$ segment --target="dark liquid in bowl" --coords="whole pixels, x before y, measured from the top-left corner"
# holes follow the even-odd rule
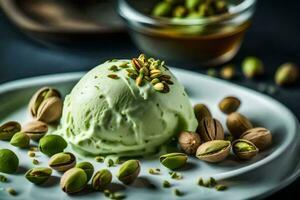
[[[145,31],[137,33],[133,31],[132,33],[136,42],[143,51],[153,56],[169,60],[178,61],[202,65],[215,65],[223,63],[231,59],[237,52],[240,46],[245,33],[251,22],[247,22],[238,26],[230,27],[218,28],[219,31],[209,32],[210,27],[204,27],[202,33],[195,34],[183,33],[177,32],[174,28],[169,30],[164,29],[164,30],[152,32]]]

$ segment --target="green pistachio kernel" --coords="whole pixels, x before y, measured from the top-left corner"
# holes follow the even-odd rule
[[[60,153],[54,154],[50,159],[48,163],[50,167],[56,170],[57,171],[62,172],[66,171],[71,168],[73,168],[76,164],[76,158],[72,153],[66,152],[62,152]]]
[[[140,172],[140,162],[137,160],[129,160],[125,162],[124,162],[119,169],[118,173],[117,174],[117,178],[122,182],[125,184],[129,184],[133,183],[138,176]]]
[[[27,171],[25,175],[25,178],[29,181],[35,184],[42,184],[47,181],[50,177],[52,173],[52,169],[43,167],[37,167],[39,168],[34,168]]]
[[[171,186],[170,182],[166,180],[164,180],[162,185],[163,185],[164,188],[170,188]]]
[[[171,154],[167,154],[160,156],[160,162],[166,167],[172,170],[175,169],[177,169],[183,167],[186,163],[188,158],[186,154],[182,153],[169,153]]]
[[[157,4],[154,8],[152,12],[152,15],[158,17],[165,17],[170,16],[172,11],[172,7],[170,3],[166,2],[161,2]]]
[[[104,189],[111,183],[112,179],[112,175],[110,171],[106,169],[102,169],[104,170],[101,170],[97,172],[96,173],[92,179],[92,185],[93,189],[98,190],[102,190]]]
[[[185,3],[186,8],[188,8],[190,10],[196,10],[200,4],[201,2],[201,0],[186,0]]]
[[[89,162],[81,162],[77,164],[76,167],[76,168],[80,168],[84,170],[87,176],[87,181],[89,181],[93,175],[94,171],[94,166]]]
[[[39,144],[39,148],[41,152],[48,156],[51,156],[57,153],[63,152],[66,147],[67,147],[67,143],[61,136],[55,135],[47,135],[40,139]]]
[[[218,185],[214,188],[218,191],[223,191],[227,189],[227,186],[223,185]]]
[[[21,126],[18,122],[12,121],[5,123],[0,126],[0,140],[10,140],[13,136],[16,133],[21,131]]]
[[[30,141],[30,137],[26,134],[22,132],[19,132],[15,134],[10,141],[10,144],[17,147],[21,148],[25,148],[29,147]]]
[[[247,78],[253,78],[262,75],[264,72],[264,66],[263,62],[259,59],[255,57],[246,57],[242,63],[242,70],[244,74]]]
[[[19,166],[19,160],[16,154],[12,151],[8,149],[0,149],[0,172],[11,174],[16,172]]]

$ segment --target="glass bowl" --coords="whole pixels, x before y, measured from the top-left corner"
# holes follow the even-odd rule
[[[168,60],[207,66],[219,65],[228,61],[234,57],[240,48],[245,33],[251,23],[251,19],[255,10],[256,0],[234,0],[230,1],[229,13],[204,18],[192,19],[185,19],[163,18],[153,17],[149,15],[150,11],[158,1],[140,0],[119,0],[118,7],[119,14],[125,21],[130,31],[130,34],[140,50],[152,56]]]

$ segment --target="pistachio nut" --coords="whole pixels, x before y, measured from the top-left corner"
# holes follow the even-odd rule
[[[233,136],[234,138],[238,138],[246,131],[252,128],[253,128],[253,126],[251,122],[243,115],[237,112],[235,112],[230,114],[229,114],[227,118],[226,124],[229,131]]]
[[[234,78],[236,74],[235,67],[232,65],[226,65],[223,67],[222,68],[220,72],[220,75],[223,79],[230,80]]]
[[[48,131],[48,125],[45,123],[41,121],[32,121],[28,123],[22,128],[22,131],[28,135],[32,140],[37,141],[45,135]]]
[[[152,12],[152,15],[158,17],[163,17],[170,16],[172,9],[172,7],[170,3],[168,2],[163,2],[165,1],[158,3],[154,8]]]
[[[212,115],[207,106],[203,104],[196,104],[194,107],[194,112],[196,117],[198,121],[199,124],[205,117],[212,118]]]
[[[264,72],[264,65],[262,61],[256,57],[246,57],[242,63],[242,70],[244,74],[247,78],[254,78],[254,77],[262,75]]]
[[[223,113],[228,114],[232,113],[237,111],[240,106],[241,102],[238,98],[232,96],[228,96],[230,97],[227,97],[223,99],[222,100],[219,104],[219,108]]]
[[[182,153],[171,153],[167,154],[160,156],[160,161],[163,165],[169,169],[173,170],[182,167],[186,164],[188,157],[186,154]]]
[[[178,140],[182,150],[186,153],[189,154],[195,154],[197,149],[200,145],[201,144],[201,140],[199,134],[197,133],[189,132],[185,131],[180,133],[179,138]]]
[[[203,119],[198,126],[197,131],[200,135],[201,139],[205,142],[213,140],[223,140],[224,138],[224,130],[221,124],[217,119],[209,118],[207,118],[207,117]]]
[[[299,70],[297,66],[293,63],[284,63],[286,64],[282,64],[277,70],[275,76],[275,80],[276,84],[282,86],[286,85],[290,85],[296,82],[299,76]]]
[[[16,172],[19,166],[19,160],[16,154],[12,151],[8,149],[0,149],[0,172],[11,174]]]
[[[199,146],[196,153],[196,157],[202,160],[209,162],[219,162],[223,160],[228,156],[230,152],[231,144],[229,141],[219,140],[212,140],[214,141],[209,141]]]
[[[84,170],[79,168],[72,168],[65,172],[61,178],[60,185],[63,191],[67,193],[74,193],[79,192],[85,188],[87,184],[87,176]]]
[[[56,121],[61,117],[62,113],[63,104],[61,98],[57,97],[50,97],[43,101],[39,107],[36,118],[38,120],[43,121],[47,123],[55,122]]]
[[[53,155],[50,159],[48,163],[49,166],[55,170],[60,172],[64,172],[72,168],[76,165],[76,158],[72,153],[66,152],[61,152],[63,153],[58,153]]]
[[[38,110],[41,104],[47,99],[51,97],[61,97],[61,95],[58,90],[55,89],[50,87],[42,87],[44,88],[40,88],[32,97],[29,103],[29,110],[32,116],[35,117],[37,116]]]
[[[52,173],[52,169],[44,167],[36,167],[38,168],[34,168],[27,171],[25,175],[25,178],[29,181],[35,184],[42,184],[47,181],[50,177]]]
[[[18,122],[14,121],[10,121],[10,122],[5,123],[0,126],[0,140],[10,140],[13,136],[16,133],[21,131],[21,126]]]
[[[137,160],[129,160],[125,162],[124,162],[119,169],[119,170],[116,176],[117,176],[118,179],[125,184],[129,184],[133,183],[138,176],[140,172],[140,162]]]
[[[19,132],[15,134],[10,141],[10,144],[17,147],[21,148],[25,148],[29,147],[30,141],[30,137],[26,134],[23,132]]]
[[[102,190],[104,189],[111,183],[112,179],[112,175],[110,171],[106,169],[102,169],[104,170],[101,170],[95,173],[95,174],[92,179],[92,186],[94,190]]]
[[[258,152],[258,148],[251,142],[247,140],[241,139],[236,139],[232,144],[232,148],[234,153],[238,158],[245,159],[250,159],[256,156]]]
[[[67,143],[61,136],[57,135],[47,135],[40,139],[39,144],[39,148],[41,152],[48,156],[51,156],[57,153],[63,152],[66,147],[67,147]]]
[[[240,138],[243,139],[247,140],[251,142],[261,151],[269,147],[272,143],[272,135],[270,131],[268,129],[260,127],[258,127],[249,130],[243,133]]]
[[[85,172],[87,176],[87,181],[89,181],[93,175],[94,171],[94,166],[89,162],[81,162],[77,164],[76,167],[79,168],[83,169]]]

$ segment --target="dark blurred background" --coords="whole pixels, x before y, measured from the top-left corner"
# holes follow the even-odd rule
[[[122,58],[129,58],[135,56],[140,53],[127,34],[116,34],[112,36],[107,35],[96,42],[85,44],[64,45],[45,41],[38,41],[28,36],[18,29],[0,10],[0,83],[33,76],[66,72],[82,71],[86,71],[104,61],[115,57]],[[270,86],[275,87],[275,91],[267,94],[272,96],[290,108],[293,113],[300,119],[300,86],[299,81],[295,86],[287,88],[279,88],[274,85],[273,77],[275,69],[281,64],[288,61],[294,62],[300,65],[300,26],[299,1],[291,0],[280,1],[278,0],[268,1],[258,1],[257,11],[254,18],[253,24],[247,34],[244,42],[239,53],[231,62],[239,66],[242,59],[246,56],[253,55],[259,57],[264,61],[266,69],[266,74],[260,79],[255,81],[244,79],[241,75],[232,82],[234,82],[256,90],[260,90]],[[289,197],[293,199],[300,195],[300,178],[297,181],[281,191],[268,198],[269,199]],[[187,68],[196,72],[205,73],[207,69],[185,66],[171,63],[172,67]]]

